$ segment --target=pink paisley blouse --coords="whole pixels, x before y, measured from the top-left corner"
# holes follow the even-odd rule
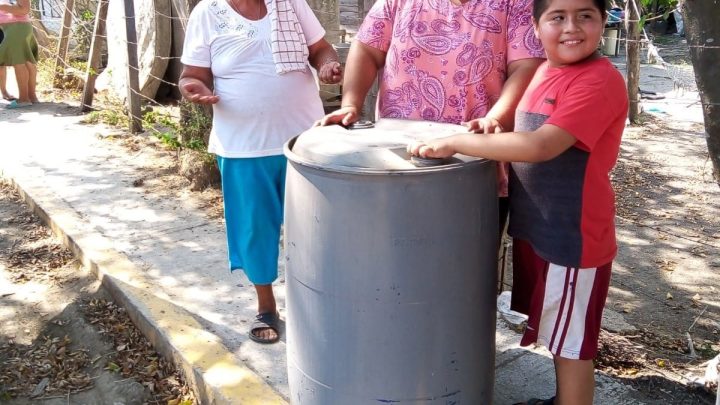
[[[453,123],[458,123],[484,116],[499,97],[505,80],[507,65],[512,61],[534,57],[545,57],[540,41],[535,38],[531,22],[532,0],[472,0],[458,7],[447,0],[377,0],[358,31],[357,40],[387,53],[385,67],[380,81],[379,106],[380,117],[415,119]]]

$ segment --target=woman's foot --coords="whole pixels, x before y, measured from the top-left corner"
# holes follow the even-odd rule
[[[273,290],[271,284],[263,285],[254,284],[258,298],[258,314],[249,331],[249,337],[254,341],[260,343],[276,343],[279,339],[279,316],[276,307],[276,303]]]
[[[12,101],[16,100],[16,97],[13,96],[8,93],[2,93],[2,98],[7,101]]]
[[[11,101],[9,104],[5,105],[5,109],[17,109],[22,108],[29,107],[33,105],[30,101],[23,102],[16,99],[16,100]]]
[[[265,344],[276,343],[279,339],[279,315],[276,311],[271,313],[266,313],[258,314],[250,328],[249,335],[250,339],[256,342]]]

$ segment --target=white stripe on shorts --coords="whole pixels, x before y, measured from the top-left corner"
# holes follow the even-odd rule
[[[548,348],[554,355],[570,359],[578,359],[584,339],[587,309],[592,292],[597,268],[580,269],[561,266],[550,263],[548,268],[542,314],[540,321],[537,342]]]

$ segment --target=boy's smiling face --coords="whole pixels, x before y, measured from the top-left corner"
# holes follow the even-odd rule
[[[560,67],[579,62],[589,57],[595,53],[603,33],[605,22],[605,16],[604,11],[599,10],[592,0],[549,0],[548,6],[540,17],[539,21],[533,20],[535,34],[541,42],[546,52],[549,64],[554,67]]]

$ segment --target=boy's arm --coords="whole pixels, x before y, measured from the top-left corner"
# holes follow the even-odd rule
[[[561,128],[551,124],[547,124],[532,132],[519,132],[486,134],[479,136],[475,134],[462,134],[421,142],[416,142],[408,146],[408,153],[425,157],[436,157],[440,158],[449,157],[456,153],[499,161],[514,162],[541,162],[553,159],[576,143],[575,137]]]
[[[500,95],[499,99],[487,113],[483,121],[483,117],[469,121],[465,124],[470,131],[477,131],[486,133],[495,132],[485,124],[481,123],[484,121],[494,121],[494,125],[506,130],[513,129],[515,111],[522,96],[532,79],[534,74],[538,67],[546,59],[538,58],[527,58],[514,61],[509,64],[507,70],[507,78]]]

